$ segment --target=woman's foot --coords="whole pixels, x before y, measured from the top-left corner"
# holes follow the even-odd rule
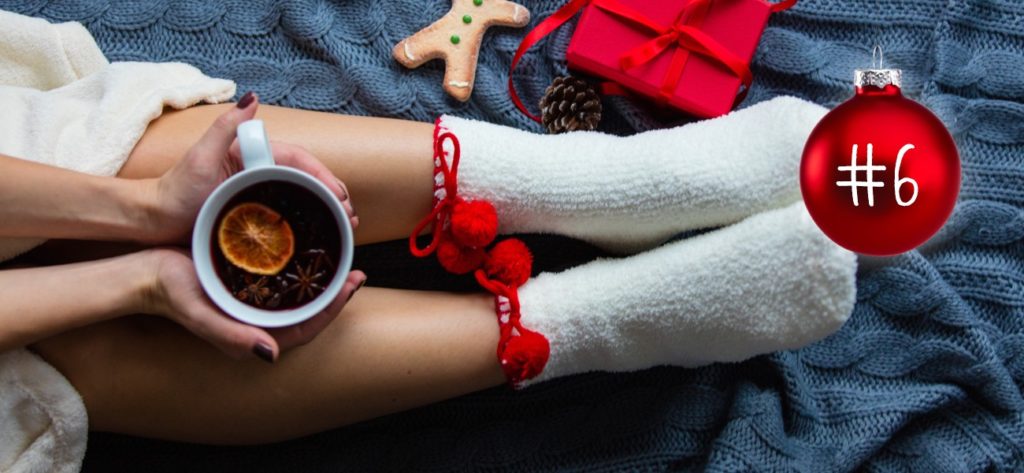
[[[711,120],[624,137],[588,132],[553,135],[538,135],[510,128],[447,116],[440,118],[440,126],[453,132],[460,142],[459,193],[464,199],[488,199],[497,209],[501,233],[557,233],[586,240],[617,252],[633,252],[656,246],[681,231],[730,224],[761,211],[781,207],[799,200],[798,169],[803,145],[810,132],[827,110],[817,105],[791,97],[781,97]]]
[[[717,362],[734,362],[770,352],[798,348],[825,337],[837,330],[851,314],[855,296],[855,255],[830,241],[815,225],[800,202],[785,208],[761,213],[731,226],[627,258],[600,260],[556,274],[543,273],[518,289],[522,325],[545,336],[550,344],[550,357],[541,374],[527,383],[588,371],[632,371],[659,365],[696,366]]]

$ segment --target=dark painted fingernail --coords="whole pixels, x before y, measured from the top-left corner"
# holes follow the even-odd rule
[[[345,187],[341,181],[337,179],[336,180],[337,182],[342,194],[341,201],[348,200],[349,196]]]
[[[253,348],[253,353],[258,357],[264,361],[268,363],[274,364],[273,349],[268,345],[261,342],[256,344]]]
[[[236,104],[237,108],[242,109],[246,108],[254,101],[256,97],[253,92],[249,91],[242,96]]]
[[[362,287],[364,286],[366,282],[366,278],[364,278],[353,290],[349,295],[347,301],[351,299],[356,292]]]

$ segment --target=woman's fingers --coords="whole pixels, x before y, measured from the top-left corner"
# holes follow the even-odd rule
[[[355,270],[350,272],[339,294],[326,309],[307,321],[288,327],[266,330],[238,322],[228,317],[204,300],[186,312],[181,323],[192,332],[216,346],[233,358],[244,359],[254,355],[272,364],[283,351],[309,343],[338,316],[345,304],[366,281],[366,275],[361,271]]]
[[[151,312],[167,316],[201,338],[209,342],[233,358],[242,359],[256,356],[272,364],[284,350],[310,342],[338,316],[345,304],[366,281],[366,274],[356,269],[348,274],[339,294],[323,311],[305,322],[292,326],[268,330],[242,323],[230,317],[217,308],[206,296],[198,280],[190,258],[186,252],[175,249],[158,250],[157,285],[152,292],[156,296],[152,303]]]
[[[293,326],[270,330],[282,351],[305,344],[310,342],[336,318],[344,306],[354,294],[366,282],[366,276],[362,271],[354,270],[349,273],[339,294],[326,309],[307,321]]]
[[[366,275],[361,271],[355,270],[350,272],[339,294],[325,310],[305,322],[289,327],[271,330],[271,334],[276,338],[281,350],[284,350],[309,343],[338,316],[345,304],[366,281]]]
[[[255,95],[249,92],[240,99],[236,107],[232,107],[218,117],[193,148],[192,151],[204,156],[216,156],[222,159],[231,146],[235,139],[238,125],[254,117],[258,108],[258,100]]]
[[[346,185],[340,179],[334,178],[336,183],[340,189],[339,199],[342,203],[345,210],[349,217],[350,223],[353,229],[357,228],[359,224],[359,218],[355,211]],[[331,176],[333,178],[333,172]]]
[[[274,338],[263,329],[238,322],[228,317],[214,307],[207,301],[198,301],[182,313],[179,322],[189,330],[201,338],[209,342],[228,355],[236,359],[245,359],[255,356],[269,363],[273,363],[280,351],[278,344]]]
[[[316,178],[329,188],[338,198],[349,217],[353,229],[358,227],[359,220],[354,208],[349,192],[343,182],[336,178],[331,171],[310,153],[300,146],[278,142],[272,142],[271,146],[274,157],[276,163],[298,169],[308,173]],[[240,161],[240,149],[237,143],[230,147],[229,153],[231,157]]]
[[[157,249],[154,254],[158,256],[156,270],[156,287],[151,291],[154,296],[149,312],[166,316],[234,358],[241,359],[257,356],[269,362],[275,360],[280,352],[277,341],[263,329],[238,322],[217,309],[206,296],[198,280],[192,261],[187,252],[176,249]]]

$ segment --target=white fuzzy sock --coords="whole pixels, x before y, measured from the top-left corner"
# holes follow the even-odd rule
[[[633,371],[659,365],[697,366],[718,362],[735,362],[773,351],[798,348],[835,332],[851,313],[855,296],[855,255],[830,241],[814,224],[801,201],[786,208],[764,212],[724,228],[623,259],[598,260],[557,274],[545,273],[527,282],[519,291],[523,326],[542,333],[550,341],[550,358],[543,372],[525,385],[569,374],[593,371]]]
[[[582,239],[615,251],[632,252],[652,247],[682,231],[731,224],[760,211],[781,207],[799,200],[798,169],[803,146],[809,133],[827,110],[817,105],[791,97],[781,97],[714,119],[671,129],[657,130],[622,138],[596,132],[581,132],[558,135],[540,135],[482,122],[444,116],[440,123],[457,135],[462,149],[458,188],[462,197],[488,199],[497,209],[501,233],[555,233]]]

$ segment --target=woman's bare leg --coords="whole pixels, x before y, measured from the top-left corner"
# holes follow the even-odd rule
[[[393,119],[349,116],[261,105],[256,117],[264,120],[270,139],[303,146],[328,166],[331,171],[346,184],[360,218],[360,225],[355,235],[357,245],[407,237],[417,222],[430,211],[433,188],[433,165],[431,157],[433,124]],[[159,176],[176,163],[224,110],[232,104],[193,107],[179,111],[169,111],[151,124],[119,174],[123,177],[142,178]]]
[[[256,361],[233,361],[177,326],[155,318],[127,318],[77,330],[37,344],[33,348],[63,373],[84,397],[91,429],[173,440],[221,444],[260,443],[288,439],[443,400],[503,383],[504,377],[493,352],[498,340],[492,297],[484,296],[363,288],[334,323],[309,344],[286,353],[275,366]]]
[[[506,380],[494,353],[499,339],[492,296],[466,295],[364,288],[353,298],[336,321],[311,343],[284,354],[274,366],[257,361],[236,362],[174,324],[152,317],[126,318],[77,330],[36,344],[32,348],[61,371],[84,396],[92,429],[191,442],[237,444],[283,440],[435,402],[500,384]],[[263,106],[256,117],[263,119],[272,139],[305,146],[345,182],[360,215],[357,244],[405,238],[421,218],[429,212],[432,199],[432,124],[396,120],[346,116]],[[158,177],[178,161],[230,103],[169,112],[151,124],[120,173],[121,178]]]

